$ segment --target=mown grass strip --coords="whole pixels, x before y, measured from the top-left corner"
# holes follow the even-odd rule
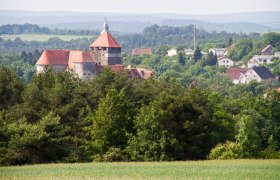
[[[280,160],[219,160],[215,161],[196,161],[174,162],[138,162],[116,163],[88,163],[66,164],[50,164],[34,165],[22,166],[0,167],[0,179],[95,179],[93,178],[102,179],[276,179],[280,179]]]

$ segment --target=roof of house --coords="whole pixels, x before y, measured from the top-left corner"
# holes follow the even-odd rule
[[[209,51],[211,50],[218,51],[226,51],[228,49],[226,48],[210,48]]]
[[[36,64],[39,65],[67,65],[68,63],[69,55],[70,51],[68,50],[44,50],[42,54]]]
[[[68,50],[44,50],[42,54],[36,64],[39,65],[68,65],[69,68],[72,69],[74,65],[74,63],[91,62],[95,62],[94,58],[91,52],[87,51],[87,52],[78,51]]]
[[[261,79],[265,79],[274,78],[275,76],[265,67],[261,66],[257,67],[256,66],[252,68],[258,75]]]
[[[228,60],[233,61],[233,60],[226,57],[220,57],[222,58],[218,58],[218,61]]]
[[[70,69],[72,69],[74,65],[74,63],[90,62],[95,62],[95,61],[91,52],[89,51],[84,52],[80,51],[72,51],[71,49],[69,56],[69,62],[68,64]]]
[[[114,72],[120,72],[124,71],[125,68],[121,65],[119,64],[115,64],[117,65],[96,65],[96,70],[98,74],[101,73],[104,68],[108,68]]]
[[[153,71],[147,69],[141,68],[135,68],[138,72],[140,77],[143,79],[147,79],[151,77],[153,75]]]
[[[270,59],[274,57],[274,55],[255,55],[249,60],[257,59],[261,59],[259,58],[264,59]]]
[[[121,47],[118,43],[112,36],[108,31],[104,31],[90,46],[91,47],[108,47],[117,48],[121,48]]]
[[[271,53],[267,51],[271,51],[272,47],[273,48],[270,44],[268,45],[263,49],[262,49],[261,53]]]
[[[129,75],[130,77],[139,78],[140,80],[141,77],[137,69],[135,68],[131,68],[133,69],[128,69],[129,71]]]
[[[248,70],[248,68],[232,67],[231,67],[227,69],[226,76],[230,77],[231,80],[234,80],[239,79],[240,75],[241,74],[245,74]]]
[[[131,54],[134,55],[146,55],[144,54],[148,55],[152,55],[153,53],[151,49],[149,48],[135,48],[134,50],[133,48]]]

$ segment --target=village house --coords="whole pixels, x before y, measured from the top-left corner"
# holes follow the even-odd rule
[[[244,75],[248,70],[248,68],[234,67],[229,67],[227,70],[226,74],[225,75],[231,79],[234,84],[239,84],[240,82],[240,77],[243,77]]]
[[[194,54],[194,50],[193,50],[189,48],[188,49],[184,49],[184,52],[186,56],[192,56]]]
[[[225,66],[227,68],[234,66],[234,61],[228,58],[224,57],[220,58],[218,58],[218,66]]]
[[[263,50],[262,48],[261,55],[271,55],[272,53],[272,49],[274,48],[270,45],[267,45]]]
[[[265,64],[269,64],[271,63],[271,59],[276,56],[272,55],[254,55],[248,62],[247,64],[248,68],[251,68],[255,66],[259,66]]]
[[[256,67],[257,66],[250,68],[244,75],[240,76],[240,83],[248,83],[253,80],[259,82],[269,80],[275,80],[275,76],[265,67],[262,66]]]
[[[215,54],[218,58],[226,56],[225,55],[226,50],[227,52],[227,48],[211,48],[208,50],[210,54],[210,52],[212,52],[214,56]]]
[[[274,56],[280,58],[280,52],[275,52]]]
[[[153,71],[141,68],[140,69],[124,68],[121,64],[121,47],[117,41],[113,37],[109,31],[109,26],[107,22],[103,25],[103,29],[99,37],[90,45],[90,51],[84,51],[66,50],[44,50],[42,54],[38,60],[36,64],[36,72],[40,73],[44,72],[47,67],[51,67],[54,72],[70,71],[77,74],[78,77],[84,80],[90,79],[94,76],[102,72],[102,69],[106,68],[110,68],[113,72],[124,72],[128,73],[128,76],[142,79],[146,79],[153,75]]]
[[[173,48],[169,50],[168,49],[167,54],[168,56],[172,56],[177,55],[177,49]]]
[[[132,50],[130,54],[133,55],[152,55],[153,54],[152,49],[148,48],[136,48],[132,49]]]

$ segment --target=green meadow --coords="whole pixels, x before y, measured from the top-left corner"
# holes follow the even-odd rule
[[[69,41],[73,39],[84,38],[92,38],[92,36],[72,35],[57,35],[39,34],[22,34],[18,35],[0,35],[0,39],[1,38],[5,40],[16,40],[14,39],[19,38],[24,41],[46,41],[50,39],[51,38],[56,37],[60,38],[60,39],[65,41]]]
[[[66,164],[50,164],[34,165],[18,166],[0,167],[0,179],[251,179],[280,180],[280,160],[212,160],[210,161],[195,161],[173,162],[142,162],[98,163],[88,163]]]

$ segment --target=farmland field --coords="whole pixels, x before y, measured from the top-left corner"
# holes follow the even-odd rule
[[[73,39],[84,38],[93,38],[93,36],[69,35],[57,35],[39,34],[21,34],[19,35],[0,35],[0,39],[1,38],[5,40],[13,40],[17,38],[19,38],[24,41],[46,41],[53,37],[57,37],[65,41],[69,41]]]
[[[211,161],[195,161],[173,162],[136,162],[114,163],[88,163],[66,164],[48,164],[36,165],[20,166],[0,167],[0,179],[255,179],[280,179],[280,160],[213,160]]]

